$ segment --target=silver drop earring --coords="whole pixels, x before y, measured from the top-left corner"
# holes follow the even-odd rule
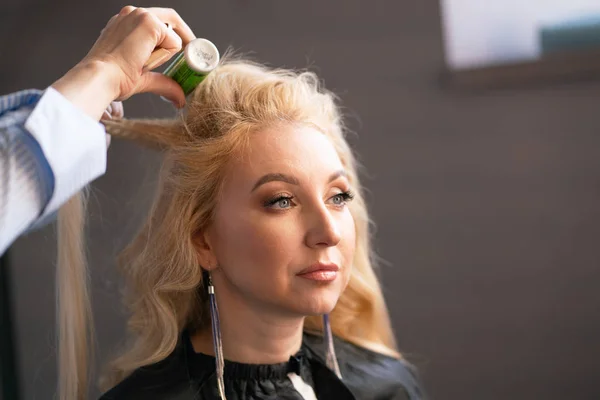
[[[224,380],[224,362],[219,315],[215,294],[215,290],[210,273],[208,273],[208,290],[210,310],[212,334],[213,338],[213,345],[215,357],[217,384],[220,397],[222,400],[226,400]]]
[[[333,337],[329,318],[329,314],[324,314],[323,317],[324,337],[326,350],[326,366],[335,373],[341,381],[342,378],[334,348]]]

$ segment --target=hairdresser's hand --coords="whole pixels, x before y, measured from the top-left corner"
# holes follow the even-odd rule
[[[113,101],[105,110],[101,119],[120,119],[124,117],[124,109],[123,105],[121,101]]]
[[[153,92],[163,96],[181,105],[185,102],[185,97],[181,88],[171,79],[158,72],[144,71],[143,67],[156,47],[166,50],[160,64],[164,63],[195,37],[191,30],[174,10],[162,8],[136,8],[131,5],[123,8],[119,14],[112,17],[102,32],[99,38],[82,62],[98,61],[107,63],[114,68],[114,83],[117,84],[118,100],[124,100],[136,93],[145,92]],[[173,28],[168,29],[167,23]]]
[[[144,66],[155,48],[162,48],[166,57],[153,66],[156,67],[165,62],[195,37],[191,30],[174,10],[162,8],[138,8],[127,5],[121,12],[110,19],[92,48],[83,60],[64,76],[53,84],[54,88],[97,120],[110,103],[115,100],[124,100],[137,93],[150,92],[163,96],[181,108],[185,103],[185,96],[181,88],[171,79],[159,73],[145,70]]]
[[[115,102],[113,101],[107,108],[103,113],[101,120],[105,120],[120,119],[124,117],[124,110],[122,102],[119,101]],[[106,147],[108,148],[111,142],[111,138],[110,134],[106,134]]]

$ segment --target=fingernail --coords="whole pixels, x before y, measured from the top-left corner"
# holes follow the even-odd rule
[[[185,102],[184,104],[178,104],[178,103],[171,100],[163,96],[160,96],[160,97],[162,100],[171,104],[175,107],[179,109],[183,108],[185,106]]]
[[[155,50],[151,55],[144,65],[144,70],[152,70],[156,68],[161,65],[168,60],[173,56],[168,50],[160,48],[162,49]]]

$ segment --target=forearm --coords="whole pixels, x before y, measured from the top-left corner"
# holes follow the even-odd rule
[[[115,86],[114,79],[110,79],[111,69],[112,67],[108,64],[97,61],[77,65],[52,85],[53,88],[59,92],[74,105],[96,121],[98,121],[107,107],[118,95],[119,88]]]
[[[0,255],[16,237],[26,230],[39,215],[40,211],[50,198],[53,188],[52,172],[46,165],[41,151],[34,138],[24,132],[17,126],[1,126],[0,131],[0,182],[0,233]],[[28,110],[11,114],[11,118],[24,120]]]

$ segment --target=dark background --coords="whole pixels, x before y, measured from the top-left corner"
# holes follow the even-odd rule
[[[159,3],[177,9],[199,37],[210,38],[221,50],[230,45],[276,67],[312,67],[342,99],[350,116],[350,126],[359,134],[349,138],[369,172],[363,178],[368,189],[370,210],[378,227],[374,247],[389,264],[382,267],[385,291],[401,351],[420,368],[424,384],[433,399],[600,399],[600,308],[598,240],[600,236],[600,86],[599,82],[558,83],[484,91],[449,90],[439,83],[444,61],[439,5],[434,0],[376,1],[359,0],[321,1],[182,0]],[[81,1],[3,0],[0,9],[0,94],[30,87],[45,88],[83,57],[110,17],[127,4],[116,1]],[[107,359],[124,334],[124,318],[118,295],[118,277],[114,270],[114,255],[127,243],[147,210],[160,158],[158,154],[115,139],[108,153],[108,173],[93,184],[89,231],[94,303],[100,362]],[[11,250],[11,284],[18,369],[22,399],[50,399],[55,392],[54,319],[54,282],[55,237],[51,226],[18,240]],[[170,106],[154,96],[141,95],[124,103],[129,117],[173,115]]]

